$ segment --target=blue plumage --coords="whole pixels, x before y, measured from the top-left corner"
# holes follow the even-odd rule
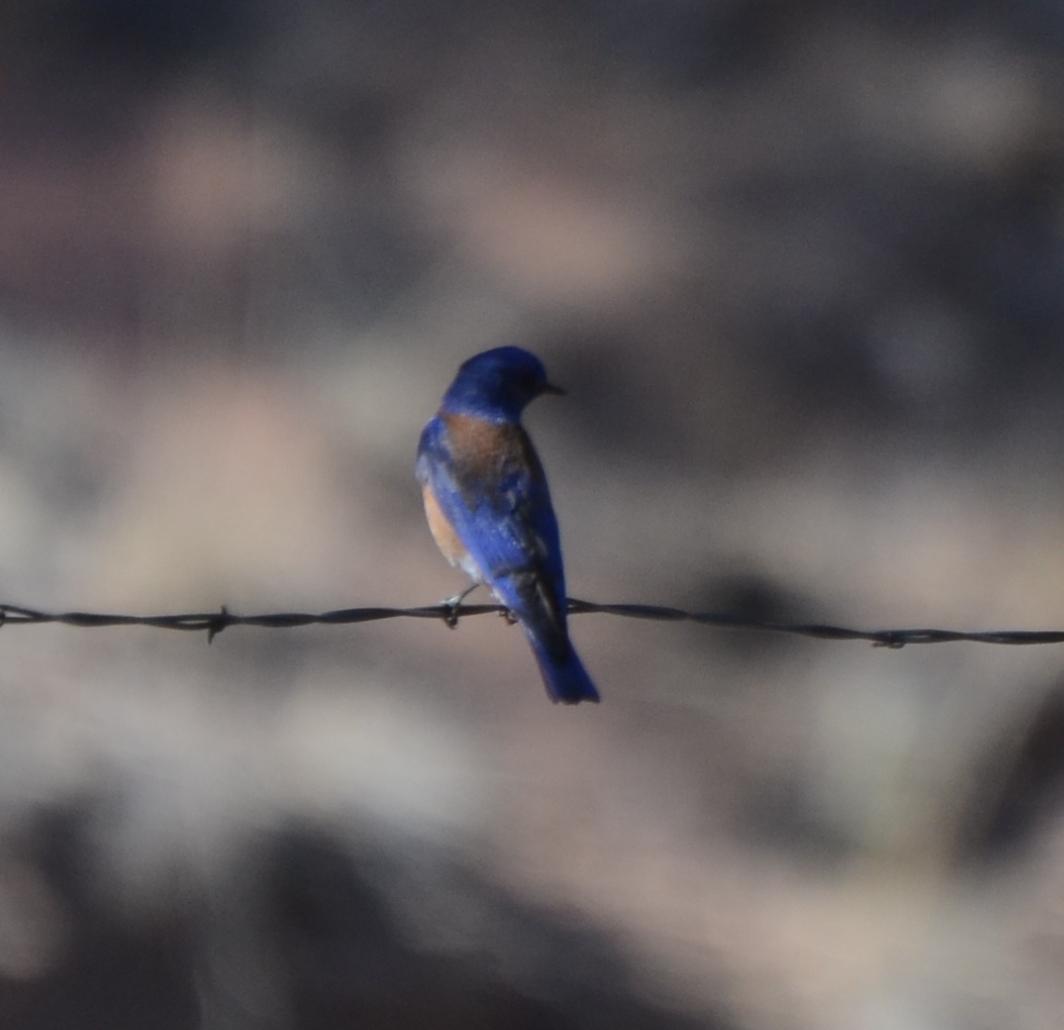
[[[518,619],[531,645],[550,697],[562,702],[598,701],[600,697],[569,640],[566,613],[566,593],[558,529],[543,469],[519,418],[525,406],[540,394],[563,392],[549,384],[542,363],[533,355],[517,347],[502,347],[479,354],[464,363],[444,396],[439,412],[425,427],[418,447],[417,476],[422,486],[429,526],[444,556],[490,590]]]

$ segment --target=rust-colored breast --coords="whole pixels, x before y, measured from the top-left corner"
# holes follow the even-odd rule
[[[423,500],[427,522],[433,538],[442,554],[451,564],[464,570],[474,579],[480,578],[471,567],[471,561],[468,551],[462,543],[451,524],[442,511],[430,485],[426,484],[422,487]]]
[[[457,565],[467,555],[467,551],[440,507],[434,491],[427,483],[422,490],[427,522],[434,540],[443,555],[452,564]]]

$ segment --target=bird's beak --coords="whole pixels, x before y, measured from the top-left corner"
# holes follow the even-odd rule
[[[565,389],[549,383],[545,383],[539,391],[544,394],[551,394],[564,396],[567,392]]]

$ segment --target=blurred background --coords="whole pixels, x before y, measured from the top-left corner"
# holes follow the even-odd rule
[[[464,585],[431,544],[411,470],[418,433],[462,359],[506,342],[534,349],[570,397],[538,401],[526,418],[552,480],[573,596],[872,627],[1059,628],[1064,622],[1064,6],[1047,0],[1016,4],[622,0],[535,4],[7,0],[0,9],[0,601],[49,608],[155,613],[228,607],[241,612],[433,603]],[[584,615],[572,630],[604,703],[569,709],[549,705],[522,635],[494,618],[284,630],[231,629],[217,639],[151,630],[12,626],[0,633],[0,1025],[6,1028],[316,1030],[336,1027],[713,1028],[720,1030],[1056,1030],[1064,1015],[1064,650],[955,644],[900,650]]]

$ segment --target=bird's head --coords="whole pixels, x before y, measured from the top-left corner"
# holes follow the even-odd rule
[[[518,347],[506,346],[482,352],[464,362],[444,396],[440,410],[451,413],[472,415],[494,421],[517,421],[527,404],[544,393],[564,394],[563,390],[549,383],[542,362],[534,355]]]

